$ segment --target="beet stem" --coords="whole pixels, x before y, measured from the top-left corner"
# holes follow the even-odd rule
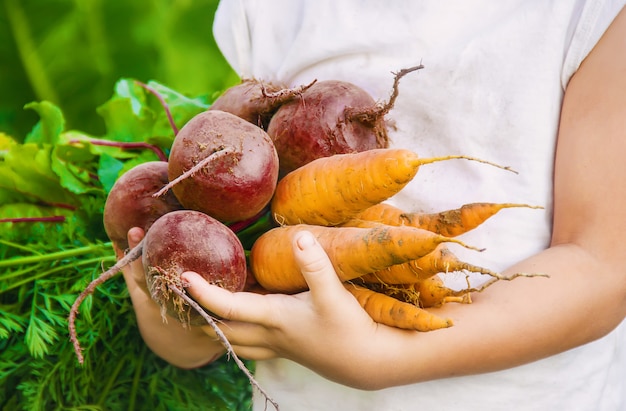
[[[218,338],[227,351],[229,356],[233,359],[239,368],[248,378],[252,386],[259,390],[268,402],[269,401],[277,411],[279,408],[278,403],[270,397],[255,379],[243,362],[239,359],[227,338],[215,321],[197,302],[190,297],[185,292],[174,285],[171,284],[167,287],[186,302],[204,318],[209,325],[215,332]]]
[[[119,273],[122,268],[141,257],[143,250],[143,239],[121,259],[114,265],[104,272],[90,283],[79,295],[71,307],[68,319],[68,327],[70,335],[70,340],[73,344],[76,355],[80,364],[83,364],[84,360],[82,353],[82,349],[78,340],[75,324],[76,317],[79,311],[79,307],[84,300],[95,291],[97,287],[105,282]]]
[[[23,223],[46,222],[63,222],[66,220],[65,216],[50,216],[48,217],[24,217],[10,218],[0,219],[0,223],[4,223],[8,222],[15,223]]]
[[[231,153],[235,153],[235,149],[227,147],[213,153],[202,160],[195,165],[190,169],[180,175],[176,178],[171,181],[160,190],[152,195],[154,197],[158,197],[162,196],[167,193],[167,191],[180,182],[185,179],[191,177],[198,172],[204,167],[211,162],[218,158]]]
[[[167,155],[162,151],[160,147],[148,143],[142,142],[121,142],[113,141],[102,139],[91,139],[86,141],[93,145],[104,146],[117,147],[123,149],[148,149],[154,152],[161,161],[167,161]],[[74,144],[83,142],[85,140],[77,139],[73,139],[69,140],[69,144]]]
[[[154,95],[159,101],[161,105],[164,109],[171,127],[173,131],[174,135],[177,135],[179,131],[173,119],[169,106],[161,95],[154,89],[141,81],[135,80],[135,83],[139,85]]]
[[[267,206],[253,216],[247,219],[238,221],[232,223],[227,225],[235,234],[249,227],[255,223],[269,211],[269,206]]]

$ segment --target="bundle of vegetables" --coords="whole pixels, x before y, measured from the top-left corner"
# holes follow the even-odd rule
[[[410,182],[422,164],[453,159],[482,160],[464,156],[451,156],[421,159],[411,150],[386,148],[346,154],[339,154],[315,160],[293,171],[280,180],[271,204],[272,216],[282,225],[262,235],[252,247],[250,258],[251,270],[261,287],[272,292],[292,293],[306,290],[306,283],[298,270],[289,246],[292,236],[299,230],[312,231],[328,254],[338,275],[375,321],[399,328],[428,331],[451,326],[452,320],[439,318],[424,309],[450,302],[470,302],[469,293],[483,290],[497,280],[510,280],[517,277],[541,275],[520,273],[507,277],[493,271],[460,260],[446,247],[446,243],[455,243],[468,248],[475,248],[454,238],[475,228],[502,209],[514,207],[538,208],[526,204],[504,203],[471,203],[456,209],[427,214],[405,212],[385,202]],[[468,270],[493,277],[480,288],[457,291],[447,288],[437,274]],[[279,269],[270,261],[276,258],[283,261]]]
[[[251,386],[239,368],[225,357],[209,365],[193,370],[182,370],[168,364],[149,351],[141,339],[126,288],[121,277],[106,283],[85,301],[76,330],[91,354],[80,367],[72,346],[67,338],[67,313],[80,290],[101,273],[103,266],[115,264],[115,255],[103,224],[103,209],[112,185],[129,171],[144,163],[161,163],[167,158],[174,138],[170,121],[154,91],[169,105],[173,122],[181,126],[197,114],[206,110],[211,101],[207,96],[189,97],[152,80],[143,86],[133,79],[123,78],[116,83],[111,98],[96,108],[105,125],[104,134],[92,135],[78,129],[69,129],[64,114],[59,107],[45,100],[26,105],[27,113],[37,113],[39,120],[25,138],[0,133],[0,299],[0,395],[0,408],[13,410],[84,409],[133,409],[140,406],[156,410],[249,409]]]
[[[144,240],[82,292],[70,310],[69,329],[80,362],[84,361],[74,325],[80,304],[93,290],[130,262],[142,257],[149,292],[162,309],[164,321],[170,316],[186,325],[209,322],[230,354],[252,382],[277,409],[278,405],[264,392],[237,357],[212,317],[187,296],[180,275],[187,270],[199,272],[210,282],[236,292],[246,289],[269,293],[295,293],[308,289],[291,253],[292,236],[301,229],[311,231],[326,250],[341,280],[375,321],[391,326],[420,331],[429,331],[452,326],[452,321],[430,313],[427,308],[450,302],[469,302],[469,291],[481,291],[494,281],[532,274],[519,274],[506,278],[496,272],[458,260],[446,246],[448,242],[475,249],[454,237],[473,229],[505,207],[532,207],[525,204],[468,204],[458,209],[432,214],[407,213],[384,202],[404,188],[414,178],[420,167],[434,162],[460,159],[479,162],[507,170],[511,169],[463,154],[421,159],[411,150],[389,148],[384,117],[394,104],[400,78],[422,66],[397,72],[391,97],[386,104],[378,104],[360,88],[347,82],[321,81],[292,89],[249,79],[226,91],[210,108],[195,115],[179,130],[172,126],[175,136],[167,161],[145,163],[130,170],[115,183],[105,204],[104,219],[107,234],[117,248],[126,248],[125,232],[136,225],[147,231]],[[456,291],[447,288],[436,274],[464,270],[489,275],[494,279],[480,289]]]

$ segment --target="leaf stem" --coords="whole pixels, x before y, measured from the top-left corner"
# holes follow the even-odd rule
[[[108,379],[105,387],[102,391],[100,397],[96,403],[104,408],[105,408],[105,402],[110,391],[115,381],[122,369],[128,363],[121,358],[112,374]]]
[[[26,217],[8,218],[0,219],[0,223],[23,223],[46,222],[65,222],[66,216],[56,215],[55,216],[41,217]]]
[[[159,92],[158,92],[153,88],[146,84],[140,81],[136,80],[135,79],[135,83],[139,85],[155,96],[159,101],[165,112],[173,132],[175,137],[177,135],[179,130],[175,123],[168,104]]]
[[[139,382],[140,384],[141,373],[145,361],[146,353],[146,347],[143,347],[141,354],[136,364],[135,372],[133,378],[130,392],[129,397],[128,410],[134,410],[138,392]]]
[[[116,147],[122,149],[148,149],[154,152],[161,161],[167,161],[167,156],[160,147],[155,145],[144,142],[123,142],[113,141],[102,139],[92,139],[86,140],[76,139],[72,139],[67,142],[70,144],[74,144],[86,142],[98,146],[103,146]]]
[[[0,268],[24,265],[29,264],[46,261],[63,259],[77,256],[94,252],[103,251],[110,248],[112,244],[110,241],[106,243],[98,244],[92,244],[78,248],[60,251],[47,254],[19,257],[4,260],[0,261]]]
[[[35,281],[41,278],[44,278],[57,272],[95,263],[99,263],[112,262],[116,260],[115,256],[110,256],[106,257],[98,257],[76,261],[72,261],[71,263],[40,272],[37,274],[19,281],[11,282],[11,285],[5,289],[0,289],[0,293],[3,293],[21,286]],[[18,277],[30,271],[35,270],[39,265],[29,268],[10,273],[1,277],[0,280],[4,281],[11,278]]]
[[[0,244],[2,244],[6,246],[15,248],[20,250],[29,252],[35,254],[41,254],[40,252],[30,247],[25,246],[17,243],[6,240],[0,239]]]

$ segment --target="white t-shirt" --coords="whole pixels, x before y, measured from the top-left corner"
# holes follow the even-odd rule
[[[481,253],[450,246],[461,259],[499,271],[545,248],[549,244],[551,225],[553,158],[562,97],[568,81],[626,1],[622,0],[445,0],[341,0],[221,0],[214,23],[214,35],[227,60],[241,76],[296,85],[307,84],[314,79],[348,80],[366,89],[377,101],[389,99],[395,71],[422,63],[426,67],[401,79],[396,105],[387,116],[393,146],[413,149],[423,157],[459,154],[477,157],[513,168],[519,175],[476,162],[453,160],[423,166],[413,181],[390,201],[407,210],[440,211],[471,202],[513,202],[544,206],[543,210],[523,208],[505,209],[460,239],[487,250]],[[256,378],[285,411],[300,410],[576,410],[611,411],[626,410],[626,334],[624,324],[602,339],[549,358],[504,371],[466,377],[453,378],[375,391],[359,391],[326,380],[313,372],[287,360],[258,361]],[[451,286],[465,287],[465,273],[444,276]],[[254,410],[264,410],[265,402],[259,397]],[[473,277],[474,285],[484,279]]]

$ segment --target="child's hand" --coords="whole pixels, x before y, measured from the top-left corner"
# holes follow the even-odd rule
[[[133,293],[136,289],[140,289],[147,294],[148,294],[147,286],[141,257],[139,258],[128,265],[122,268],[122,271],[126,281],[129,292]],[[129,229],[128,236],[129,249],[134,248],[145,236],[144,230],[138,227]],[[118,261],[122,258],[128,250],[121,250],[114,244],[114,248]]]
[[[294,295],[272,294],[262,295],[246,292],[232,293],[219,287],[210,285],[196,273],[186,273],[182,276],[190,283],[188,290],[195,299],[209,310],[226,320],[220,326],[239,356],[250,359],[260,360],[278,357],[289,358],[314,370],[330,379],[353,382],[363,377],[361,368],[354,364],[363,364],[362,359],[380,358],[380,354],[373,354],[380,349],[376,341],[391,329],[375,324],[354,298],[344,287],[338,278],[325,252],[310,233],[303,233],[294,239],[294,253],[309,287],[310,291]],[[211,330],[206,326],[206,333],[212,334]]]

